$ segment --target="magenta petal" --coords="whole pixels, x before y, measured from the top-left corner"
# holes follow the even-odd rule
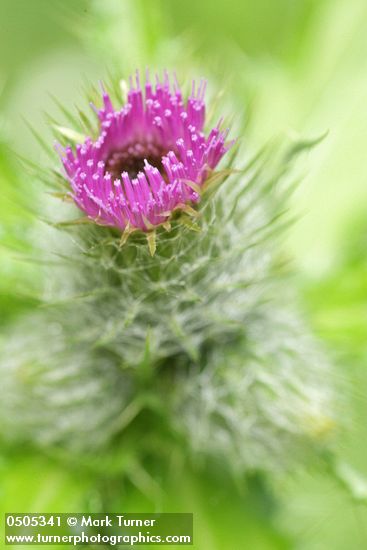
[[[162,83],[157,76],[155,86],[150,82],[148,73],[143,90],[137,72],[135,84],[131,78],[127,104],[116,111],[108,94],[103,88],[102,94],[103,106],[100,110],[96,109],[100,122],[100,134],[96,142],[89,138],[74,150],[69,146],[64,149],[57,147],[72,190],[72,195],[77,206],[98,223],[123,229],[127,226],[145,231],[166,221],[171,213],[183,203],[198,202],[200,197],[186,181],[202,187],[209,169],[214,169],[232,144],[225,144],[227,133],[215,127],[206,138],[203,132],[205,117],[205,104],[204,100],[206,81],[201,81],[198,87],[193,83],[192,92],[185,104],[182,99],[181,91],[174,76],[173,87],[166,72]]]

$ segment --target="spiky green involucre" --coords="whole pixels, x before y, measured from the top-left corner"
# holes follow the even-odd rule
[[[3,345],[0,399],[0,430],[6,439],[27,440],[51,451],[84,460],[87,452],[114,451],[122,470],[129,456],[139,465],[149,456],[167,456],[173,448],[194,458],[213,457],[237,473],[256,470],[277,471],[292,467],[324,449],[334,423],[332,375],[324,356],[299,319],[280,260],[279,239],[287,222],[282,216],[289,192],[288,171],[292,155],[283,153],[266,151],[245,162],[236,161],[236,168],[217,173],[195,210],[174,216],[169,227],[159,227],[155,234],[155,254],[143,233],[133,233],[122,245],[118,231],[90,223],[42,228],[44,246],[60,241],[52,252],[54,262],[46,268],[48,284],[43,298],[46,306],[13,328]]]

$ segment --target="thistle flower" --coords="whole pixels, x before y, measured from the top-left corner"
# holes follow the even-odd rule
[[[208,195],[201,205],[201,232],[192,233],[192,224],[177,226],[160,240],[159,252],[152,258],[154,247],[141,245],[155,235],[154,228],[168,221],[174,211],[195,204],[212,179],[210,174],[231,145],[225,142],[226,134],[217,127],[204,137],[204,82],[184,103],[176,83],[172,89],[167,76],[153,88],[147,78],[144,95],[138,82],[130,87],[127,105],[116,112],[107,93],[103,91],[103,108],[98,112],[101,136],[88,139],[74,149],[68,146],[60,152],[76,203],[94,222],[118,228],[125,235],[138,228],[143,234],[127,241],[123,255],[115,235],[102,236],[93,223],[83,227],[73,223],[73,238],[62,238],[64,224],[42,224],[36,243],[44,243],[45,259],[57,225],[52,261],[56,252],[61,262],[45,262],[47,284],[42,299],[48,306],[17,325],[0,345],[4,360],[0,365],[0,438],[18,438],[87,462],[93,454],[100,455],[101,472],[113,461],[123,476],[142,471],[144,477],[157,475],[155,464],[162,463],[162,471],[168,471],[165,460],[170,456],[218,459],[237,475],[255,470],[274,473],[297,465],[310,453],[326,450],[334,421],[333,382],[327,361],[310,338],[303,338],[304,331],[292,304],[292,295],[279,275],[278,241],[284,225],[282,214],[289,195],[289,172],[294,158],[311,144],[304,142],[280,150],[267,148],[250,158],[239,158],[240,166],[216,192]],[[62,132],[62,138],[72,139],[73,131]],[[75,133],[82,129],[73,116]]]
[[[103,108],[99,110],[95,108],[100,122],[99,136],[94,142],[89,136],[82,145],[78,144],[74,152],[71,146],[59,150],[72,190],[72,197],[79,208],[98,224],[116,227],[129,233],[137,229],[147,232],[168,221],[174,211],[189,209],[191,203],[197,203],[200,199],[200,194],[206,180],[233,143],[225,144],[228,131],[220,131],[220,123],[206,135],[204,134],[205,110],[204,98],[206,83],[203,79],[197,89],[194,81],[188,101],[184,102],[180,88],[175,78],[172,86],[167,71],[161,83],[157,75],[155,86],[151,83],[147,72],[144,93],[137,71],[135,85],[131,77],[127,103],[119,110],[115,109],[107,92],[103,88]]]

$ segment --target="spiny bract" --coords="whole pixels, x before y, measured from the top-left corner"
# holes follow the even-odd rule
[[[293,155],[303,149],[298,144],[285,153],[270,150],[238,162],[237,169],[219,172],[218,177],[230,176],[219,186],[210,186],[196,205],[196,219],[184,214],[171,218],[171,229],[157,228],[157,253],[152,257],[146,245],[144,232],[148,227],[142,219],[121,212],[108,224],[123,229],[128,220],[144,231],[134,232],[121,248],[121,231],[93,223],[49,226],[47,238],[42,226],[46,257],[51,235],[58,249],[47,271],[48,291],[42,298],[48,306],[24,322],[4,344],[0,406],[1,431],[9,437],[16,436],[50,448],[62,448],[84,460],[87,449],[117,448],[120,463],[129,452],[141,463],[147,455],[167,456],[180,439],[182,452],[190,448],[195,455],[213,455],[238,472],[257,469],[270,470],[286,468],[314,448],[322,448],[333,423],[333,401],[332,382],[327,363],[310,337],[305,337],[291,305],[293,298],[279,274],[278,236],[282,234],[284,208],[289,192],[287,172]],[[82,157],[82,146],[75,155],[68,149],[65,162],[73,186],[75,200],[87,199],[87,189],[78,187],[82,171],[71,172]],[[127,159],[116,155],[106,162],[112,171]],[[215,163],[223,153],[224,138],[217,134],[218,151]],[[130,170],[139,168],[135,148],[129,161]],[[91,186],[106,180],[102,173],[88,180]],[[200,127],[204,114],[192,107]],[[202,167],[196,183],[200,185],[207,174]],[[160,185],[172,185],[168,171],[163,179]],[[107,98],[101,119],[111,110]],[[132,89],[131,101],[140,101],[140,96]],[[184,190],[195,203],[191,186]],[[103,209],[91,215],[110,216]],[[84,147],[91,152],[95,145],[89,141]],[[145,192],[154,194],[154,186]]]

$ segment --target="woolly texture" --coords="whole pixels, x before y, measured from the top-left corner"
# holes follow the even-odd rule
[[[136,231],[121,248],[120,236],[114,228],[102,227],[94,223],[63,225],[48,229],[56,244],[59,262],[48,267],[47,281],[53,283],[43,298],[48,307],[23,323],[4,343],[0,395],[0,428],[4,436],[36,442],[49,450],[65,450],[67,455],[82,461],[90,459],[87,451],[108,448],[108,457],[115,456],[114,466],[124,470],[127,455],[137,464],[149,469],[154,456],[161,465],[178,445],[182,455],[215,457],[236,473],[253,470],[274,471],[293,467],[311,453],[325,448],[333,423],[333,401],[332,382],[327,362],[297,320],[278,268],[278,240],[285,222],[282,216],[289,192],[288,173],[293,156],[311,144],[304,143],[276,153],[270,150],[238,163],[237,170],[218,174],[231,176],[219,186],[210,185],[197,206],[197,216],[193,219],[185,214],[173,219],[169,230],[158,228],[156,232],[157,246],[155,256],[150,256],[144,234]],[[44,245],[49,246],[50,239],[42,226]]]
[[[100,133],[96,142],[89,138],[73,152],[72,147],[60,148],[61,158],[72,188],[72,196],[78,206],[91,219],[102,225],[114,226],[122,230],[140,229],[146,231],[168,221],[175,210],[184,209],[187,204],[200,201],[200,191],[209,175],[232,144],[225,145],[227,132],[221,132],[218,125],[205,137],[203,130],[205,119],[205,108],[204,97],[206,84],[203,80],[197,90],[194,81],[191,94],[185,105],[178,83],[174,79],[173,90],[167,72],[162,83],[156,76],[156,85],[152,86],[147,72],[144,95],[137,72],[135,88],[131,78],[127,104],[116,111],[107,92],[103,93],[103,109],[96,110],[100,123]]]

